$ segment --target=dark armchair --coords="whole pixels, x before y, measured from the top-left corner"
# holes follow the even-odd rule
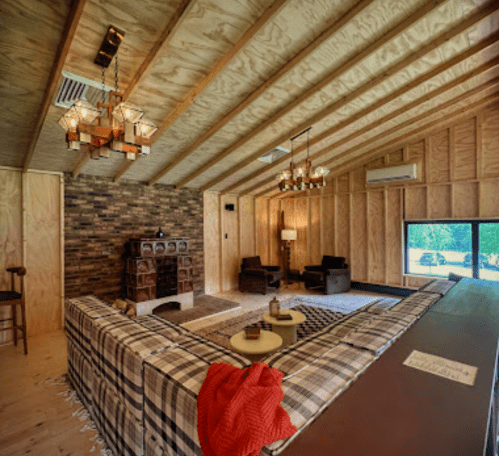
[[[305,271],[302,275],[306,288],[323,289],[326,295],[344,292],[350,290],[351,281],[350,278],[350,271],[344,257],[338,257],[328,256],[324,255],[322,260],[322,264],[314,266],[305,266]]]
[[[263,266],[259,256],[254,256],[256,257],[243,258],[241,267],[241,271],[239,275],[239,290],[242,291],[258,292],[266,294],[269,286],[279,288],[280,286],[280,281],[283,277],[283,273],[281,271],[279,266]]]

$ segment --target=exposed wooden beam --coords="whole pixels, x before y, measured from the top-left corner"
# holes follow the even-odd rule
[[[325,109],[265,147],[266,150],[271,150],[280,145],[291,137],[295,135],[326,117],[377,85],[387,80],[400,70],[416,61],[424,55],[430,52],[476,23],[499,8],[499,3],[491,0],[471,15],[467,17],[454,27],[418,50],[412,53],[377,76],[371,79],[365,84],[333,103]],[[195,172],[181,180],[176,186],[180,187],[204,172],[209,168],[214,165],[245,143],[247,138],[251,139],[255,132],[259,133],[261,126],[267,127],[281,116],[277,113],[255,130],[215,157]],[[203,187],[205,189],[211,188],[223,180],[229,175],[241,170],[241,168],[251,163],[261,155],[260,151],[250,156]],[[402,31],[401,25],[418,15],[416,20],[420,19],[420,11],[418,11],[389,32],[390,35],[394,30]],[[279,112],[287,113],[288,106]],[[379,40],[365,49],[368,49],[375,44],[379,44]],[[387,41],[383,40],[376,49]],[[300,96],[292,105],[299,100],[303,101]],[[407,26],[412,25],[412,20]],[[320,84],[322,89],[322,80]]]
[[[432,0],[407,18],[403,20],[377,40],[372,43],[361,51],[352,55],[344,64],[337,68],[315,85],[282,109],[277,112],[246,135],[238,140],[229,147],[214,157],[204,165],[194,172],[184,178],[175,185],[180,187],[191,181],[222,160],[266,129],[275,122],[321,90],[329,84],[335,79],[346,72],[366,57],[380,48],[401,32],[415,23],[435,8],[446,0]],[[312,124],[312,122],[307,122],[307,126],[302,128],[303,124],[295,129],[279,138],[280,139],[274,142],[280,144],[291,137],[297,134]],[[381,78],[385,76],[386,72],[371,81],[377,81],[375,85],[379,83]],[[338,103],[345,101],[349,96],[342,98]]]
[[[262,15],[248,30],[230,51],[221,58],[207,76],[191,89],[185,98],[181,102],[177,104],[174,110],[159,127],[153,138],[153,142],[160,138],[167,128],[175,121],[177,117],[181,115],[214,78],[218,75],[229,62],[251,39],[261,28],[265,26],[272,17],[277,14],[288,0],[275,0]]]
[[[140,159],[140,155],[136,155],[136,156],[135,160],[125,160],[125,162],[121,167],[116,174],[113,179],[113,182],[117,182],[127,171],[132,165]]]
[[[395,133],[423,119],[460,102],[465,99],[499,84],[499,76],[485,83],[428,111],[408,120],[361,143],[327,160],[321,164],[325,166],[342,158],[345,158],[355,152],[367,147],[374,142],[385,137]],[[374,149],[376,151],[383,150],[390,146],[414,135],[418,134],[459,114],[460,109],[443,117],[436,122],[431,122],[419,128],[387,142],[382,144]],[[256,185],[241,192],[240,196],[248,194],[262,186],[270,183],[276,179],[273,176],[260,182]],[[470,105],[470,110],[483,103],[488,102],[486,97]],[[325,150],[330,151],[335,149],[329,145]],[[361,156],[363,157],[371,152],[369,151]]]
[[[73,0],[69,7],[69,13],[66,21],[61,40],[59,44],[54,62],[44,94],[43,101],[37,116],[37,122],[33,130],[33,134],[29,144],[27,152],[24,158],[23,169],[26,172],[29,168],[38,139],[49,108],[60,78],[64,64],[83,10],[87,0]]]
[[[417,78],[410,83],[355,114],[317,136],[310,143],[310,147],[324,140],[349,125],[402,95],[404,93],[421,84],[471,56],[479,52],[490,45],[499,41],[499,32],[496,33],[478,43],[464,52],[456,56],[450,60]],[[447,84],[419,98],[371,124],[365,129],[359,130],[335,143],[330,147],[337,147],[372,129],[398,115],[405,110],[407,111],[452,88],[496,66],[499,62],[499,57],[497,57],[464,74]],[[223,190],[222,193],[228,192],[252,180],[289,160],[289,157],[285,156],[271,164],[264,166],[250,175]],[[295,155],[306,149],[306,144],[295,149]],[[316,153],[311,156],[312,159],[319,157],[322,153]],[[202,192],[206,189],[202,187]]]
[[[88,161],[89,160],[91,155],[89,151],[85,151],[82,155],[78,163],[72,173],[72,177],[75,178],[78,176],[84,166]]]
[[[155,183],[187,157],[217,132],[251,103],[256,99],[273,84],[289,71],[297,65],[312,52],[335,33],[356,15],[375,0],[360,0],[355,5],[324,31],[314,40],[300,51],[290,60],[243,100],[233,109],[202,135],[192,144],[188,148],[181,152],[157,174],[149,181],[150,185]]]

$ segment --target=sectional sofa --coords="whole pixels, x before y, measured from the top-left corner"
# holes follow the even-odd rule
[[[99,431],[115,455],[178,456],[202,456],[197,433],[197,396],[211,362],[223,362],[241,368],[249,367],[251,363],[247,358],[222,347],[179,326],[150,315],[131,320],[93,296],[67,299],[65,317],[68,342],[68,375],[83,404],[87,407]],[[308,337],[275,352],[261,361],[285,373],[282,384],[284,395],[282,404],[299,432],[288,439],[276,442],[263,448],[261,455],[277,455],[368,368],[409,327],[447,292],[456,282],[437,279],[400,302],[394,299],[381,299],[350,314]]]

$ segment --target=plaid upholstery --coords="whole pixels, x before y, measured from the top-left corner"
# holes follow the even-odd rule
[[[149,431],[145,431],[144,438],[144,456],[169,456],[164,450],[161,444],[163,442],[157,440],[155,435]]]
[[[343,342],[359,348],[363,348],[371,351],[376,354],[380,354],[385,349],[394,341],[397,336],[402,334],[413,322],[417,320],[415,316],[392,310],[386,312],[382,315],[378,316],[371,322],[365,326],[349,334],[343,341]]]
[[[343,338],[351,332],[369,323],[376,316],[371,313],[365,312],[358,312],[340,321],[335,325],[334,325],[327,331],[331,334],[341,339]]]
[[[122,320],[121,315],[114,315],[94,321],[92,337],[92,364],[94,369],[115,391],[120,399],[124,401],[127,410],[138,419],[142,419],[143,399],[143,360],[152,355],[174,346],[174,342],[149,330],[129,319]]]
[[[361,311],[366,312],[375,313],[373,314],[379,315],[390,309],[401,300],[397,298],[382,298],[370,303],[360,309]]]
[[[173,348],[165,352],[149,358],[144,362],[144,425],[146,431],[150,431],[163,446],[168,455],[191,456],[202,456],[197,431],[197,396],[206,377],[210,364],[185,350],[181,348]]]
[[[284,347],[263,360],[269,367],[275,368],[283,372],[285,377],[295,374],[302,369],[305,368],[318,358],[330,352],[339,343],[339,339],[335,336],[331,334],[322,332],[317,335],[301,340],[294,344]]]
[[[94,398],[94,405],[92,411],[92,416],[97,427],[109,447],[116,456],[128,455],[131,456],[143,456],[143,422],[135,419],[128,411],[126,406],[98,375],[94,375],[92,387]]]
[[[175,340],[179,336],[186,334],[190,334],[191,332],[178,325],[167,321],[157,316],[153,315],[145,315],[136,318],[135,322],[140,324],[146,328],[163,336],[171,340]]]
[[[83,297],[68,299],[65,302],[65,324],[68,338],[89,360],[91,356],[91,346],[92,322],[96,319],[112,315],[119,315],[120,312],[104,303],[94,296],[85,296]]]
[[[68,377],[84,406],[90,411],[92,407],[92,381],[93,373],[91,364],[88,360],[75,345],[68,340],[67,349],[68,347]]]
[[[442,297],[438,294],[421,292],[417,292],[403,300],[392,308],[392,311],[405,313],[416,316],[420,316],[424,313],[436,302]]]
[[[285,441],[277,441],[263,448],[267,454],[273,455],[283,450],[284,446],[288,444],[301,432],[303,428],[340,394],[375,358],[371,353],[341,343],[332,350],[306,368],[289,377],[284,379],[281,385],[285,396],[281,404],[290,416],[292,424],[298,428],[298,432]]]
[[[456,283],[455,281],[449,280],[435,279],[421,287],[419,291],[441,294],[439,295],[444,296]]]

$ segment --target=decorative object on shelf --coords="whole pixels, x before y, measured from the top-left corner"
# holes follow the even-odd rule
[[[280,172],[276,177],[279,182],[279,189],[282,191],[293,190],[291,191],[319,188],[326,185],[326,177],[330,171],[322,166],[319,166],[312,172],[312,164],[309,158],[309,133],[312,127],[308,128],[290,139],[291,143],[291,160],[289,168]],[[296,168],[293,159],[293,141],[305,133],[307,133],[307,157],[305,163],[305,168],[302,167]]]
[[[280,314],[280,304],[276,297],[274,297],[269,303],[269,312],[271,316],[276,317]]]
[[[163,232],[161,227],[159,227],[159,229],[157,233],[156,234],[156,238],[160,238],[164,237],[164,232]]]
[[[246,339],[258,339],[260,336],[260,327],[256,326],[246,326],[244,330]]]
[[[284,313],[286,314],[280,314],[275,317],[276,319],[281,321],[282,320],[293,320],[293,316],[290,314],[288,313]]]
[[[282,250],[283,248],[283,265],[284,267],[285,281],[287,285],[288,283],[290,267],[290,251],[291,241],[297,240],[297,231],[289,229],[282,229],[281,232],[281,240],[283,243]]]
[[[128,160],[135,160],[138,155],[149,155],[151,145],[151,136],[159,129],[151,122],[143,118],[144,112],[132,103],[123,100],[123,96],[118,90],[118,61],[117,50],[124,36],[124,32],[110,26],[94,62],[102,67],[102,102],[97,103],[97,108],[82,98],[72,105],[58,122],[66,131],[69,150],[80,150],[81,144],[86,144],[92,158],[108,157],[111,150],[125,153]],[[105,70],[109,65],[114,55],[115,62],[115,91],[109,91],[109,100],[106,104],[105,79]]]

